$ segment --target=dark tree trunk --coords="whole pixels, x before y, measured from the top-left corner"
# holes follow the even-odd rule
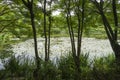
[[[120,61],[120,46],[117,41],[117,37],[118,25],[118,20],[116,8],[116,1],[114,0],[112,0],[112,6],[114,19],[115,29],[116,30],[112,30],[112,28],[105,15],[103,11],[103,7],[102,9],[103,5],[102,7],[96,0],[94,1],[93,2],[97,8],[99,12],[99,13],[101,16],[104,26],[106,33],[110,42],[110,43],[115,55],[116,61],[118,64]],[[100,2],[101,4],[103,3],[101,2]]]
[[[50,36],[51,30],[51,26],[52,22],[50,21],[52,21],[51,16],[51,8],[52,0],[50,0],[50,2],[48,6],[50,6],[50,10],[48,12],[50,13],[47,13],[46,6],[47,2],[48,1],[44,0],[44,29],[45,43],[45,68],[47,69],[48,68],[47,64],[49,64],[49,60],[50,48],[50,40],[51,34]],[[46,73],[45,73],[44,77],[45,75],[44,80],[48,80],[49,79],[49,75],[50,74]],[[46,19],[48,16],[48,23],[49,21],[48,27],[47,29],[47,24]]]
[[[115,69],[116,67],[115,76],[115,80],[119,80],[120,78],[120,44],[118,44],[117,38],[118,40],[117,36],[118,38],[118,32],[117,34],[118,30],[118,18],[116,8],[116,0],[112,0],[112,8],[113,12],[112,10],[113,14],[114,20],[114,25],[115,27],[113,31],[112,27],[108,21],[108,19],[107,19],[103,10],[103,3],[102,5],[103,1],[103,0],[100,1],[100,5],[96,0],[94,1],[93,2],[95,6],[96,6],[98,10],[100,15],[101,15],[105,30],[108,37],[110,43],[115,56],[115,65],[116,63]]]
[[[35,26],[34,17],[33,4],[33,0],[29,1],[29,0],[28,1],[22,0],[22,1],[24,4],[28,9],[30,13],[31,23],[32,28],[33,32],[34,43],[34,47],[36,60],[36,66],[37,66],[34,72],[33,71],[33,76],[35,80],[39,80],[40,77],[39,76],[40,62],[41,59],[39,58],[37,46],[37,41],[36,30]]]
[[[48,61],[48,50],[47,45],[48,43],[47,39],[48,41],[47,34],[46,21],[46,0],[44,0],[44,31],[45,43],[45,61]]]
[[[75,78],[74,76],[75,80],[80,80],[80,75],[79,77],[80,73],[79,75],[80,69],[79,62],[80,64],[79,59],[76,55],[76,50],[75,45],[74,34],[72,26],[71,16],[70,11],[70,0],[69,0],[67,5],[67,2],[64,2],[66,6],[67,10],[67,15],[66,19],[68,27],[70,37],[72,50],[72,54],[75,64]]]
[[[35,50],[36,62],[37,67],[34,72],[34,76],[35,80],[39,80],[39,75],[40,63],[40,59],[38,54],[37,43],[36,30],[34,20],[34,15],[32,10],[30,10],[31,17],[31,21],[33,33],[34,39],[34,46]]]
[[[50,0],[50,10],[49,19],[49,23],[48,36],[48,56],[47,57],[49,61],[50,48],[50,43],[51,31],[52,20],[51,13],[51,8],[52,0]]]
[[[115,33],[114,37],[114,40],[117,41],[118,33],[118,28],[117,30],[118,26],[118,18],[116,8],[116,0],[112,0],[112,6],[114,19],[115,28],[114,33],[115,31],[114,35]]]
[[[66,16],[67,14],[66,19],[67,23],[70,37],[72,50],[72,55],[74,60],[75,66],[75,75],[74,79],[76,80],[80,80],[81,76],[80,61],[81,46],[82,39],[82,35],[84,23],[84,10],[85,0],[82,0],[82,5],[81,7],[80,4],[80,0],[73,1],[72,3],[75,5],[74,8],[76,12],[76,13],[78,24],[77,28],[78,26],[77,44],[77,48],[76,50],[75,44],[74,33],[72,25],[74,24],[72,24],[71,15],[71,0],[69,0],[64,2],[67,10],[66,11]],[[82,6],[82,12],[80,10]],[[83,16],[80,16],[81,15]]]
[[[66,15],[67,13],[66,19],[69,33],[71,42],[72,52],[74,58],[76,58],[76,54],[75,43],[74,34],[72,26],[71,18],[70,11],[70,0],[69,0],[69,4],[68,5],[66,1],[64,2],[66,6],[67,10]]]
[[[113,50],[115,54],[116,62],[120,67],[120,45],[116,43],[112,44],[113,46]]]
[[[34,20],[34,14],[32,8],[30,9],[31,19],[31,23],[33,32],[34,42],[35,53],[37,64],[37,68],[39,68],[39,58],[37,46],[37,42],[36,31]]]

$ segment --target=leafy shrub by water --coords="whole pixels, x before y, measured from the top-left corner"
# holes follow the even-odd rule
[[[110,55],[106,57],[98,58],[94,59],[91,63],[89,60],[90,60],[88,56],[90,56],[88,54],[84,55],[81,55],[80,58],[80,64],[81,74],[78,75],[81,75],[81,80],[120,80],[118,79],[120,75],[119,76],[120,67],[115,64],[115,59],[113,55]],[[75,64],[73,58],[70,53],[70,55],[65,56],[60,58],[60,61],[59,59],[55,65],[52,61],[44,62],[46,61],[41,61],[41,67],[39,71],[40,73],[40,80],[74,80],[75,76]],[[35,68],[35,64],[33,60],[28,59],[30,58],[21,57],[17,57],[13,56],[6,61],[3,61],[5,69],[6,70],[0,70],[0,80],[14,80],[12,79],[21,80],[33,80],[33,73]],[[22,64],[21,62],[22,60]]]

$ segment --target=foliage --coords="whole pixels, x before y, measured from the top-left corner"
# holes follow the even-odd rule
[[[14,43],[18,44],[18,41],[13,41],[10,39],[19,38],[21,41],[27,39],[32,38],[33,34],[31,26],[31,23],[29,10],[34,13],[34,22],[36,26],[33,27],[36,29],[36,38],[40,36],[45,38],[44,33],[46,33],[46,35],[51,35],[51,37],[64,37],[69,36],[68,31],[66,20],[67,13],[66,15],[67,9],[71,10],[70,11],[68,22],[73,29],[73,34],[75,37],[82,37],[77,34],[80,30],[79,31],[79,27],[84,25],[83,36],[88,37],[102,38],[106,38],[105,31],[102,23],[101,16],[97,14],[101,12],[102,8],[104,14],[107,19],[106,23],[103,21],[105,25],[109,27],[113,30],[113,34],[116,34],[115,30],[117,29],[119,31],[116,33],[120,33],[120,29],[115,27],[114,22],[118,19],[114,19],[115,15],[112,12],[116,13],[119,20],[120,16],[120,11],[119,13],[120,6],[118,0],[116,1],[116,5],[117,9],[111,9],[113,8],[111,4],[112,0],[105,0],[103,4],[102,1],[104,0],[99,0],[101,1],[96,3],[99,5],[97,5],[100,9],[98,9],[88,0],[52,0],[53,2],[51,8],[47,6],[46,7],[46,12],[44,9],[43,4],[45,0],[22,0],[24,1],[29,3],[33,1],[33,11],[31,11],[30,4],[24,5],[21,0],[0,0],[0,59],[2,59],[4,64],[5,70],[0,70],[0,80],[5,79],[6,80],[14,79],[16,78],[17,80],[21,78],[27,80],[32,80],[33,78],[34,73],[36,66],[35,68],[35,63],[30,60],[28,59],[30,58],[12,56],[12,52],[13,53],[10,49],[12,44]],[[78,74],[82,80],[119,80],[117,79],[120,75],[120,68],[119,66],[115,64],[115,58],[111,55],[107,57],[96,59],[92,62],[89,62],[89,60],[88,55],[81,55],[80,53],[80,57],[71,57],[74,56],[70,54],[64,57],[61,57],[60,61],[58,61],[58,64],[55,64],[50,61],[46,62],[45,61],[41,61],[40,68],[38,71],[40,72],[39,77],[40,75],[41,80],[74,80],[75,78],[76,72],[76,68],[75,59],[77,58],[78,62],[81,66],[78,65],[81,70],[80,69],[81,74]],[[61,13],[57,15],[53,15],[54,11],[58,11]],[[49,17],[51,17],[51,26],[49,29]],[[46,4],[50,6],[50,2],[47,0]],[[44,23],[46,26],[46,31],[44,31]],[[82,2],[84,2],[85,1],[84,7],[83,5],[82,7]],[[46,20],[44,20],[44,19],[44,14],[46,18]],[[67,5],[63,4],[66,2]],[[116,44],[117,41],[113,42]],[[116,49],[115,51],[119,50],[120,49]],[[90,0],[92,1],[97,1],[95,0]],[[76,1],[81,1],[79,2],[74,2]],[[7,59],[9,60],[5,61],[3,61]],[[70,1],[70,5],[68,4],[69,2]],[[51,31],[49,34],[49,30]],[[49,50],[49,48],[45,50]],[[116,10],[116,12],[113,11]],[[116,26],[119,27],[119,25]],[[76,14],[79,13],[81,14]],[[78,50],[81,48],[77,49]],[[23,61],[22,63],[20,62]],[[69,10],[68,11],[69,14]]]
[[[65,56],[67,57],[61,57],[60,61],[58,63],[58,68],[61,72],[61,79],[64,80],[74,80],[75,74],[76,76],[75,68],[75,64],[72,56],[70,55]],[[84,80],[89,80],[91,77],[91,70],[90,65],[92,65],[88,63],[90,63],[88,60],[88,55],[87,54],[85,55],[81,55],[80,58],[80,62],[81,74],[78,75],[81,75],[81,79]]]
[[[27,78],[28,80],[31,79],[32,79],[32,73],[33,71],[35,66],[33,61],[28,58],[24,57],[17,56],[19,57],[12,56],[12,57],[4,59],[3,59],[2,63],[4,64],[5,70],[1,70],[1,76],[2,78],[0,79],[12,79]],[[21,61],[24,61],[22,64]]]
[[[81,79],[84,80],[116,80],[116,76],[119,76],[119,74],[117,74],[118,67],[114,63],[115,60],[114,55],[110,55],[106,57],[99,58],[95,58],[94,60],[90,62],[88,55],[88,54],[84,55],[81,55],[80,58],[81,63],[80,67],[82,71],[81,72]],[[66,55],[68,56],[61,57],[59,61],[55,65],[54,63],[50,61],[46,63],[47,62],[43,61],[41,63],[41,69],[38,71],[42,74],[40,74],[42,80],[46,79],[49,80],[74,80],[75,74],[75,64],[71,55]],[[35,68],[35,64],[32,59],[31,61],[30,59],[25,57],[26,56],[17,56],[19,57],[12,56],[12,57],[5,61],[3,61],[5,68],[4,70],[0,70],[0,79],[15,79],[19,80],[21,78],[27,80],[33,80],[33,72]],[[21,62],[22,60],[22,64]],[[47,73],[47,77],[46,75]]]
[[[95,59],[93,63],[93,73],[92,71],[93,75],[94,77],[95,75],[95,80],[97,79],[102,80],[115,80],[115,67],[116,69],[115,65],[114,60],[115,62],[115,58],[113,56],[115,55],[108,55],[110,56],[99,58],[100,59]]]
[[[11,45],[9,44],[10,42],[10,34],[8,33],[4,34],[6,33],[2,33],[1,35],[0,33],[0,44],[1,42],[0,47],[0,58],[3,59],[7,57],[11,56],[12,52],[13,51],[9,49],[11,49]]]

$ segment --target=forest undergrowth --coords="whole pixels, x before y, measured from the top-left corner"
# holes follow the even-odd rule
[[[95,58],[91,61],[88,59],[89,55],[90,54],[84,54],[86,55],[81,55],[80,58],[81,79],[82,80],[116,80],[120,75],[119,76],[118,72],[120,68],[116,66],[115,61],[114,55],[108,55],[107,57]],[[47,80],[74,80],[75,74],[75,64],[73,60],[73,58],[70,53],[70,55],[62,56],[59,60],[58,59],[56,64],[55,65],[52,61],[48,61],[46,65],[46,62],[44,61],[42,61],[40,66],[42,67],[39,70],[40,74],[39,75],[41,80],[45,80],[46,76],[47,78]],[[5,68],[4,70],[0,70],[0,80],[34,80],[33,75],[33,74],[35,67],[35,63],[34,61],[24,57],[25,58],[18,56],[17,58],[14,56],[13,56],[8,59],[10,60],[2,60],[2,64],[3,63]]]

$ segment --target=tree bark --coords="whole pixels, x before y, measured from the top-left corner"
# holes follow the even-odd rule
[[[33,76],[35,80],[39,80],[39,74],[40,64],[40,60],[42,59],[39,58],[37,45],[37,41],[36,30],[35,26],[34,17],[33,4],[33,0],[29,1],[30,0],[24,1],[26,0],[22,0],[22,1],[24,4],[28,9],[30,13],[31,24],[33,32],[34,43],[34,47],[36,60],[35,63],[36,61],[36,68],[33,73]]]
[[[49,19],[49,23],[48,36],[48,54],[47,57],[49,61],[50,48],[50,43],[51,31],[52,21],[51,12],[51,8],[52,0],[50,0],[50,10]]]
[[[46,28],[47,30],[46,25],[46,0],[44,0],[44,31],[45,43],[45,61],[48,61],[48,50],[47,46],[48,42],[47,40],[48,40],[47,36],[47,32]]]
[[[94,3],[94,4],[97,8],[99,12],[99,13],[101,16],[104,26],[106,33],[108,37],[110,43],[113,51],[114,51],[116,62],[117,65],[120,66],[120,46],[117,41],[117,37],[118,33],[117,35],[118,27],[118,20],[116,8],[116,1],[114,0],[112,0],[112,5],[114,20],[115,30],[112,30],[112,27],[108,21],[108,19],[106,17],[102,7],[104,6],[101,6],[96,0],[92,2]]]
[[[76,50],[75,44],[74,33],[72,25],[74,24],[72,24],[71,15],[71,1],[69,0],[64,2],[67,10],[66,11],[66,16],[67,14],[66,19],[67,23],[70,37],[72,50],[72,55],[74,60],[75,66],[75,75],[74,79],[76,80],[80,80],[81,76],[80,61],[81,46],[82,39],[82,35],[84,23],[84,10],[85,0],[82,0],[82,13],[80,10],[81,6],[80,8],[80,0],[73,1],[74,6],[75,4],[74,8],[76,11],[77,18],[78,24],[77,28],[78,26],[77,44],[77,48]],[[81,13],[82,17],[80,15]]]

